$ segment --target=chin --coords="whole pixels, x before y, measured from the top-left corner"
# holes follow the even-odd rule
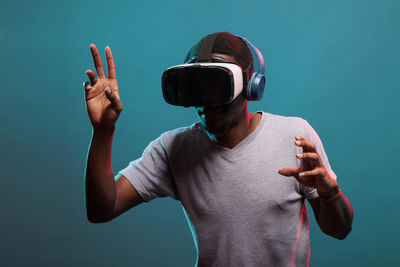
[[[220,124],[203,123],[203,127],[211,134],[215,135],[219,135],[223,134],[226,130],[227,129],[226,125]]]

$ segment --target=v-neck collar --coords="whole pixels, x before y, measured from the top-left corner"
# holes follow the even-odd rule
[[[200,122],[196,123],[195,128],[201,132],[204,137],[208,140],[207,143],[209,143],[215,150],[217,152],[223,155],[230,157],[234,156],[236,154],[241,151],[245,148],[247,144],[251,143],[262,130],[269,114],[262,111],[258,111],[255,113],[261,113],[262,116],[256,128],[246,137],[235,146],[232,148],[225,147],[218,144],[213,140],[201,129],[201,125]]]

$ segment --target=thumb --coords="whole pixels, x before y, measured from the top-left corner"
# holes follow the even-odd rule
[[[281,168],[279,170],[278,168],[278,172],[282,175],[287,176],[297,176],[298,174],[298,172],[299,168]]]
[[[121,101],[118,98],[114,92],[108,87],[107,86],[104,90],[105,94],[107,98],[111,103],[111,107],[117,111],[118,112],[120,112],[121,111],[123,106]]]

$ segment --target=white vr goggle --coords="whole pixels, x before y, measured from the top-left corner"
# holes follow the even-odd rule
[[[205,62],[203,63],[192,63],[173,66],[169,68],[163,73],[162,80],[162,89],[164,98],[166,102],[173,105],[189,107],[190,106],[215,106],[227,104],[233,101],[243,90],[243,74],[241,66],[231,63]]]
[[[243,40],[249,48],[253,50],[258,64],[259,71],[249,74],[253,64],[249,65],[245,71],[239,66],[221,57],[213,56],[211,52],[215,41],[219,33],[215,33],[206,36],[202,41],[198,55],[191,59],[193,48],[187,54],[185,60],[185,64],[173,66],[164,71],[162,78],[162,90],[165,101],[170,104],[184,107],[195,106],[200,107],[225,105],[231,102],[245,89],[245,96],[247,100],[260,100],[263,94],[265,85],[264,68],[264,60],[261,53],[250,41],[243,37],[237,36]]]

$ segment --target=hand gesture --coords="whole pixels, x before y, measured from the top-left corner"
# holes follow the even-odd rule
[[[112,53],[110,48],[106,47],[105,51],[107,60],[108,73],[108,77],[105,76],[101,59],[97,49],[95,45],[91,43],[90,47],[98,77],[97,79],[95,71],[89,70],[86,71],[90,81],[84,83],[85,88],[86,106],[90,120],[94,128],[110,128],[114,127],[123,106],[119,96],[118,85],[116,78],[116,73]]]
[[[303,148],[303,153],[296,154],[296,157],[302,160],[299,168],[281,168],[277,171],[281,174],[285,176],[292,176],[297,179],[298,182],[306,186],[318,189],[318,193],[324,197],[328,197],[335,194],[338,189],[337,181],[330,177],[324,166],[316,149],[315,144],[300,136],[296,136],[295,146],[296,145]]]

